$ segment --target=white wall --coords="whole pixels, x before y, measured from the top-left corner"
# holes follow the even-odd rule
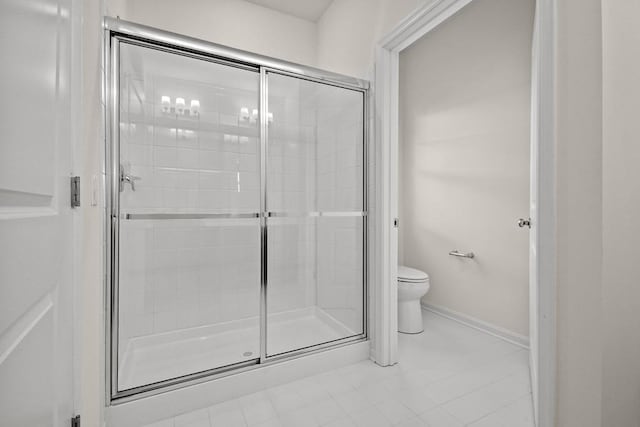
[[[131,0],[105,0],[104,5],[105,13],[107,16],[118,17],[124,18],[129,15]]]
[[[316,61],[316,27],[314,23],[241,0],[130,0],[126,7],[121,7],[118,0],[109,0],[111,14],[119,13],[121,18],[135,22],[245,50],[307,65],[314,65]]]
[[[528,230],[518,228],[516,222],[519,217],[527,217],[529,210],[529,147],[531,47],[534,0],[476,0],[436,29],[400,53],[400,97],[401,159],[399,169],[401,194],[400,205],[399,263],[426,271],[430,275],[431,287],[423,302],[464,314],[523,336],[528,336]],[[476,254],[473,260],[454,258],[447,253],[455,249]]]
[[[430,0],[334,0],[317,23],[317,66],[324,69],[361,78],[371,78],[374,50],[377,41],[398,24],[402,19],[419,6],[430,2]]]
[[[184,0],[180,2],[165,0],[107,0],[107,13],[112,16],[118,15],[124,19],[200,38],[225,45],[303,64],[317,66],[324,69],[361,78],[370,77],[374,48],[376,41],[389,31],[411,11],[432,0],[334,0],[317,23],[311,22],[241,0]]]
[[[77,163],[74,167],[81,177],[81,204],[80,211],[82,223],[81,236],[82,245],[76,253],[81,254],[80,281],[78,286],[81,305],[77,311],[80,315],[78,322],[81,329],[80,342],[80,360],[76,361],[76,368],[81,370],[81,381],[79,393],[80,405],[76,412],[81,414],[83,425],[101,427],[105,400],[104,376],[104,304],[103,237],[104,218],[102,212],[103,203],[100,188],[96,189],[97,206],[92,206],[92,180],[95,176],[97,185],[101,185],[102,155],[104,148],[104,134],[102,102],[102,34],[101,21],[103,12],[103,0],[94,2],[79,2],[80,6],[74,11],[82,14],[82,57],[83,77],[80,83],[82,92],[82,134],[81,145],[75,154]]]
[[[640,267],[638,262],[640,231],[640,144],[640,119],[640,28],[636,19],[640,14],[640,2],[625,0],[603,0],[602,5],[603,61],[603,185],[603,264],[602,297],[603,359],[602,426],[640,427]]]

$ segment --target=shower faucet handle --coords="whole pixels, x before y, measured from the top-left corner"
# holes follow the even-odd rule
[[[129,183],[131,186],[131,190],[134,191],[135,191],[135,181],[141,179],[141,177],[125,174],[122,178],[123,183]]]
[[[125,168],[121,165],[120,170],[120,192],[124,191],[124,184],[126,183],[130,184],[132,192],[133,191],[135,191],[135,181],[137,180],[141,180],[142,178],[138,176],[135,176],[125,172]]]

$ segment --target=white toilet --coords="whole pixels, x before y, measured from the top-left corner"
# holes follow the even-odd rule
[[[420,301],[421,297],[427,293],[430,287],[429,281],[429,277],[425,272],[405,266],[398,266],[398,331],[404,333],[410,333],[414,334],[423,332],[422,313]]]

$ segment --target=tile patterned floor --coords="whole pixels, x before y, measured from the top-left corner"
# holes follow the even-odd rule
[[[528,366],[528,352],[520,347],[429,312],[424,312],[425,332],[418,335],[399,335],[400,362],[395,366],[383,368],[366,361],[287,384],[152,424],[146,427],[422,427],[534,427]]]

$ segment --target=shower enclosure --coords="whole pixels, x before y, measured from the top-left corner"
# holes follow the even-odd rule
[[[108,332],[111,400],[115,400],[183,385],[367,338],[367,150],[367,82],[304,67],[117,20],[107,19],[107,172],[108,252]]]

